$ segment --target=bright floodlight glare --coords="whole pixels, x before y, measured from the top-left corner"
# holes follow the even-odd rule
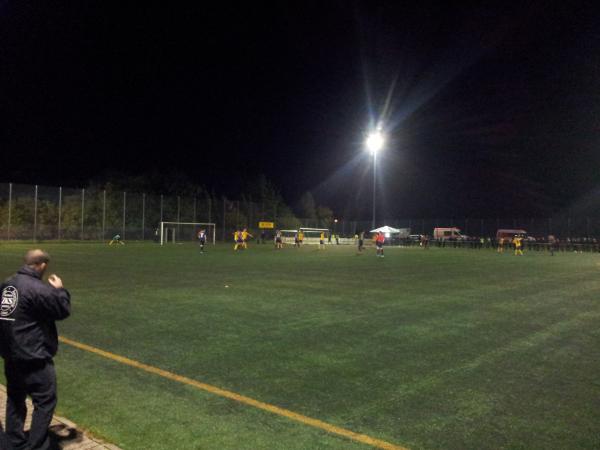
[[[370,133],[366,140],[366,146],[369,151],[373,154],[377,153],[383,147],[384,143],[384,139],[382,135],[379,131]]]

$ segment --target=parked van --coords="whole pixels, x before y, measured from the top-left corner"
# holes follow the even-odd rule
[[[502,238],[505,240],[511,240],[516,236],[518,236],[524,238],[524,240],[528,240],[527,232],[525,230],[521,229],[499,229],[497,230],[496,239],[498,241]]]
[[[434,228],[433,235],[433,239],[436,240],[440,239],[443,240],[465,240],[467,237],[461,234],[459,228],[453,227],[447,228],[440,227]]]

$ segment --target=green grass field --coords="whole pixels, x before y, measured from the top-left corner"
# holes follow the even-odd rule
[[[271,245],[252,245],[249,251],[234,253],[231,246],[210,247],[202,256],[194,246],[127,245],[65,244],[40,245],[52,253],[51,271],[59,274],[72,293],[73,315],[58,327],[62,336],[126,357],[410,449],[600,449],[600,255],[527,253],[523,258],[486,250],[388,248],[385,259],[375,258],[373,249],[358,257],[354,248],[342,247],[273,250]],[[59,414],[126,449],[367,449],[366,445],[160,377],[63,344],[56,359],[59,382]],[[19,267],[26,244],[0,244],[0,276],[7,277]]]

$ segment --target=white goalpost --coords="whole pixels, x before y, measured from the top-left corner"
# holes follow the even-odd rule
[[[294,240],[296,233],[302,232],[304,236],[303,240],[303,244],[316,245],[320,244],[320,237],[321,233],[324,233],[325,240],[325,244],[329,244],[329,240],[330,230],[326,228],[312,228],[302,227],[297,230],[293,229],[287,230],[280,230],[282,234],[282,242],[285,244],[294,244],[295,240]]]
[[[213,246],[216,242],[216,227],[215,223],[202,223],[180,222],[160,222],[160,245],[164,245],[166,243],[172,243],[197,242],[197,234],[200,229],[206,229],[207,242],[212,241]]]

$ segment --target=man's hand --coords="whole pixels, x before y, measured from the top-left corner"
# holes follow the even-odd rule
[[[60,278],[55,274],[51,274],[48,278],[48,282],[55,288],[63,288],[63,284],[61,278]]]

